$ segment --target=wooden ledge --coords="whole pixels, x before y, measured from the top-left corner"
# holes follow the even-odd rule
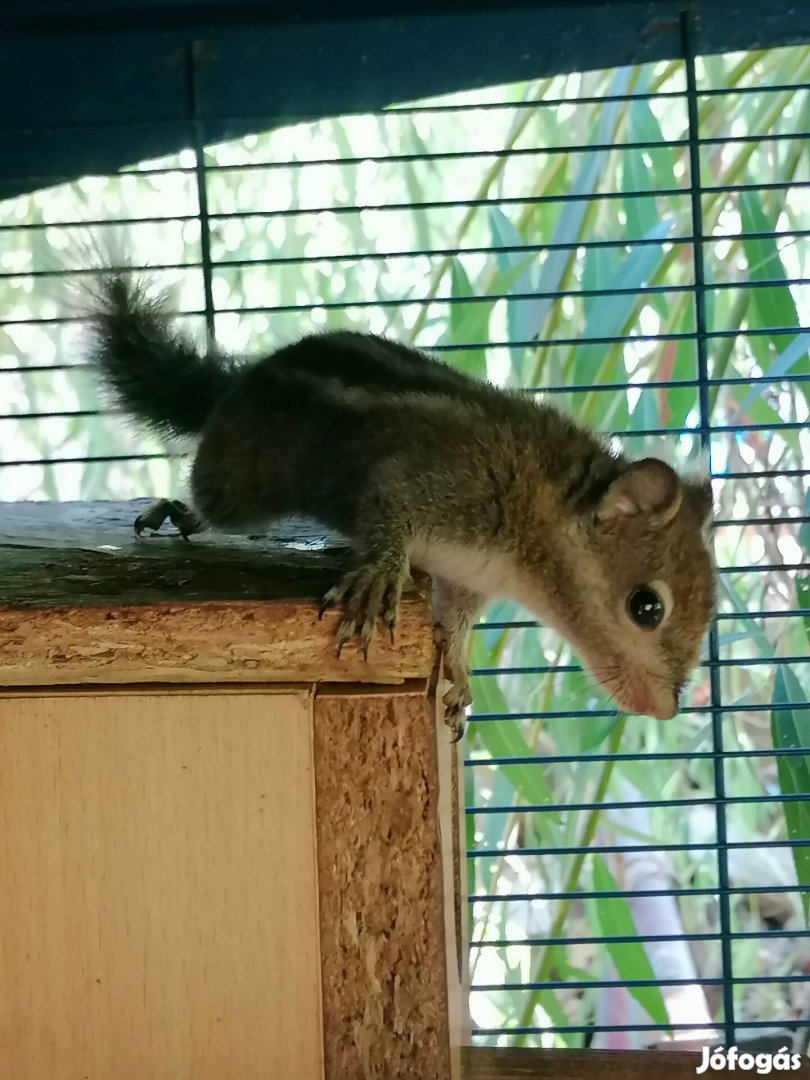
[[[422,577],[405,591],[394,645],[379,634],[365,662],[357,642],[349,643],[338,660],[333,639],[339,615],[333,611],[318,620],[317,603],[347,565],[346,543],[303,522],[292,522],[268,536],[235,538],[207,532],[184,542],[176,533],[136,539],[131,524],[149,500],[99,503],[0,503],[0,686],[62,685],[149,682],[342,682],[388,684],[429,677],[433,662],[428,581]]]
[[[675,1050],[648,1050],[630,1051],[608,1050],[559,1050],[465,1047],[462,1052],[462,1074],[465,1080],[611,1080],[694,1080],[703,1060],[702,1052]],[[788,1055],[793,1052],[789,1036],[771,1046],[750,1050],[741,1046],[740,1051],[776,1054],[786,1046]],[[800,1069],[786,1072],[774,1070],[770,1076],[810,1076],[810,1061],[803,1056]],[[729,1069],[709,1070],[703,1073],[704,1077],[727,1075]],[[745,1072],[736,1067],[735,1076],[758,1076],[756,1069]]]

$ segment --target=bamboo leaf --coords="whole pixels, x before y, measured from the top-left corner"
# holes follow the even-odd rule
[[[751,237],[750,233],[775,233],[775,226],[764,210],[759,193],[755,190],[740,192],[740,214],[743,231],[742,242],[748,265],[749,278],[755,281],[772,281],[776,284],[752,289],[750,316],[751,326],[760,329],[773,329],[774,333],[764,338],[752,338],[751,345],[760,363],[767,368],[770,357],[763,356],[762,350],[768,341],[772,350],[778,354],[783,352],[782,345],[785,336],[775,332],[780,329],[800,329],[801,325],[794,300],[787,283],[789,276],[784,267],[773,235]],[[800,372],[810,372],[810,359],[805,348],[791,364]]]
[[[810,840],[810,709],[800,706],[806,698],[798,679],[789,666],[780,663],[777,667],[774,683],[773,702],[776,707],[771,714],[771,727],[773,744],[775,749],[807,749],[807,755],[776,755],[780,789],[783,795],[798,795],[804,798],[782,804],[788,838],[793,841]],[[798,881],[805,889],[800,893],[806,924],[810,919],[810,894],[805,890],[810,884],[810,847],[796,845],[791,848]]]
[[[571,183],[567,194],[580,197],[571,199],[562,204],[554,231],[549,239],[552,244],[572,244],[578,239],[589,204],[589,197],[596,189],[603,172],[607,155],[605,151],[593,151],[582,155],[582,163],[577,174]],[[550,250],[542,266],[537,286],[537,292],[548,293],[558,291],[567,266],[573,255],[573,250],[562,249]],[[622,115],[621,102],[608,101],[599,112],[599,123],[594,135],[595,141],[602,146],[614,142],[615,132]],[[626,93],[632,77],[631,69],[622,68],[616,70],[606,88],[606,95],[612,96]],[[539,333],[546,321],[554,303],[549,299],[539,301],[535,313],[537,324],[535,333]]]
[[[530,755],[531,751],[518,725],[513,722],[486,721],[479,724],[472,723],[478,739],[492,757],[507,757],[515,759],[514,764],[497,766],[508,779],[517,795],[526,803],[535,804],[549,803],[553,801],[551,792],[542,769],[524,763],[523,759]],[[476,679],[474,688],[476,711],[496,713],[509,713],[509,706],[494,678]],[[476,635],[473,648],[473,667],[487,667],[490,659],[483,644]],[[538,828],[550,843],[554,840],[555,830],[549,814],[536,814]]]
[[[805,634],[810,645],[810,575],[797,578],[796,589],[798,606],[804,612],[803,619]],[[805,492],[804,505],[804,514],[805,520],[799,529],[798,540],[806,554],[810,554],[810,514],[810,488]]]
[[[618,715],[614,716],[596,717],[589,719],[583,718],[577,726],[577,730],[580,740],[580,752],[586,754],[596,751],[606,740],[615,727],[618,721]]]
[[[799,607],[804,613],[802,617],[806,638],[810,646],[810,575],[802,578],[797,579],[796,586],[797,602]]]
[[[796,336],[775,360],[770,365],[765,373],[766,379],[776,382],[779,378],[787,373],[801,360],[810,354],[810,333],[803,333]],[[743,412],[748,411],[767,386],[768,382],[759,382],[754,384],[739,404],[739,409]]]
[[[650,168],[646,164],[642,151],[637,149],[628,149],[623,152],[623,165],[621,175],[621,190],[626,195],[635,192],[653,190],[654,186]],[[634,197],[623,198],[623,202],[627,223],[627,234],[633,239],[643,236],[655,226],[659,218],[654,199]]]
[[[463,344],[469,342],[487,342],[489,334],[489,323],[493,302],[482,298],[477,301],[469,301],[469,297],[474,296],[474,290],[464,267],[458,258],[452,260],[451,273],[451,292],[450,315],[446,341],[450,344]],[[485,348],[460,350],[453,358],[453,365],[467,373],[479,378],[485,379],[487,372]]]
[[[581,284],[583,290],[593,293],[604,287],[604,283],[613,280],[619,272],[622,260],[622,254],[621,249],[614,247],[594,247],[586,250],[583,266]],[[590,314],[594,304],[600,298],[596,295],[588,295],[583,297],[583,307],[586,317]]]
[[[678,184],[674,169],[674,158],[673,151],[664,136],[658,120],[651,108],[648,98],[640,97],[630,103],[630,128],[632,141],[651,143],[645,152],[649,155],[652,165],[653,183],[649,186],[654,189],[677,189]],[[639,81],[638,92],[649,89],[649,76],[644,77]]]
[[[473,852],[477,846],[476,835],[476,823],[473,815],[465,814],[464,820],[465,843],[467,852]],[[464,788],[465,806],[475,806],[476,796],[474,769],[464,769]],[[468,883],[468,894],[475,894],[479,886],[479,879],[478,864],[481,860],[470,857],[466,860]],[[472,916],[472,902],[470,902],[468,914],[470,925],[475,925]]]
[[[600,897],[592,901],[592,911],[600,936],[636,936],[637,932],[631,912],[626,900],[622,895]],[[620,980],[626,982],[637,980],[655,980],[655,974],[641,942],[636,940],[625,942],[607,942],[606,947]],[[655,1022],[669,1028],[669,1018],[660,987],[656,986],[628,986],[628,991]],[[595,892],[618,892],[618,886],[602,857],[593,855],[592,887]]]
[[[810,491],[810,487],[805,491],[803,515],[805,519],[799,528],[798,539],[805,552],[810,555],[810,519]]]
[[[607,290],[626,289],[631,291],[617,295],[600,296],[592,305],[586,319],[582,335],[584,339],[596,336],[602,337],[618,335],[624,330],[639,302],[637,290],[653,278],[663,258],[663,241],[671,230],[674,220],[672,216],[667,216],[646,233],[644,240],[661,240],[661,244],[645,244],[632,247],[611,279],[604,286]],[[604,357],[603,345],[589,345],[585,342],[576,348],[572,370],[572,382],[576,384],[598,381],[606,378],[609,373],[600,369],[594,371],[594,365]]]
[[[510,247],[517,250],[496,253],[496,259],[501,275],[514,270],[526,261],[520,250],[526,243],[512,223],[499,208],[491,208],[489,216],[490,228],[494,247]],[[519,342],[532,340],[538,332],[540,315],[538,311],[539,301],[534,299],[509,300],[507,302],[507,325],[509,340]],[[516,293],[530,294],[536,291],[535,285],[536,271],[530,262],[522,268],[515,279],[510,290]],[[519,365],[525,346],[509,346],[513,365]]]
[[[559,1003],[553,991],[546,989],[537,992],[537,1001],[546,1013],[553,1026],[562,1029],[555,1033],[555,1037],[567,1047],[578,1047],[583,1045],[583,1033],[565,1031],[564,1029],[571,1025],[571,1020],[565,1010]]]

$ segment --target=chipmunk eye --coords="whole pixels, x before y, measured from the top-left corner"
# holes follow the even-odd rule
[[[665,613],[664,604],[658,593],[649,586],[638,586],[630,594],[627,601],[627,611],[634,622],[639,626],[645,629],[655,629],[661,622]]]

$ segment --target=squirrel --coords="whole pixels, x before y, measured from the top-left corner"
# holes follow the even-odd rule
[[[467,375],[427,353],[374,334],[341,330],[312,334],[258,358],[235,358],[215,348],[200,350],[174,326],[166,293],[155,294],[149,276],[107,269],[97,277],[85,314],[89,327],[88,359],[122,410],[164,435],[197,440],[190,480],[193,507],[163,498],[136,520],[135,529],[158,529],[167,517],[187,536],[207,526],[241,533],[292,515],[309,517],[349,538],[358,561],[325,596],[319,612],[338,606],[337,653],[358,633],[366,658],[379,621],[393,634],[402,589],[412,565],[433,577],[438,633],[450,688],[444,696],[445,720],[459,739],[471,700],[467,656],[471,627],[487,602],[497,598],[516,600],[567,639],[590,674],[623,710],[664,720],[674,717],[715,607],[715,572],[709,537],[713,504],[709,477],[680,474],[655,457],[632,460],[608,446],[607,439],[545,402]]]

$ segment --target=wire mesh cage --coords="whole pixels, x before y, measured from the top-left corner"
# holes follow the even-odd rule
[[[466,787],[473,1039],[489,1045],[640,1047],[678,1039],[736,1042],[755,1031],[809,1027],[810,759],[808,401],[810,370],[810,46],[696,57],[689,15],[683,15],[678,59],[559,75],[398,103],[378,111],[329,119],[241,117],[252,133],[214,142],[196,106],[199,53],[191,42],[184,49],[188,115],[174,152],[103,174],[63,181],[61,162],[25,178],[0,205],[0,439],[4,499],[94,499],[179,494],[181,463],[165,446],[124,426],[102,403],[82,358],[81,321],[70,308],[64,283],[90,271],[73,252],[86,233],[122,248],[176,292],[178,322],[235,353],[260,354],[315,327],[369,330],[432,349],[472,374],[551,398],[634,453],[661,450],[684,462],[705,451],[715,483],[720,607],[685,707],[672,724],[616,714],[606,697],[583,679],[571,650],[512,603],[492,606],[474,634],[474,702],[467,738]],[[88,117],[82,130],[101,140],[108,125]],[[25,134],[52,132],[47,121]]]

